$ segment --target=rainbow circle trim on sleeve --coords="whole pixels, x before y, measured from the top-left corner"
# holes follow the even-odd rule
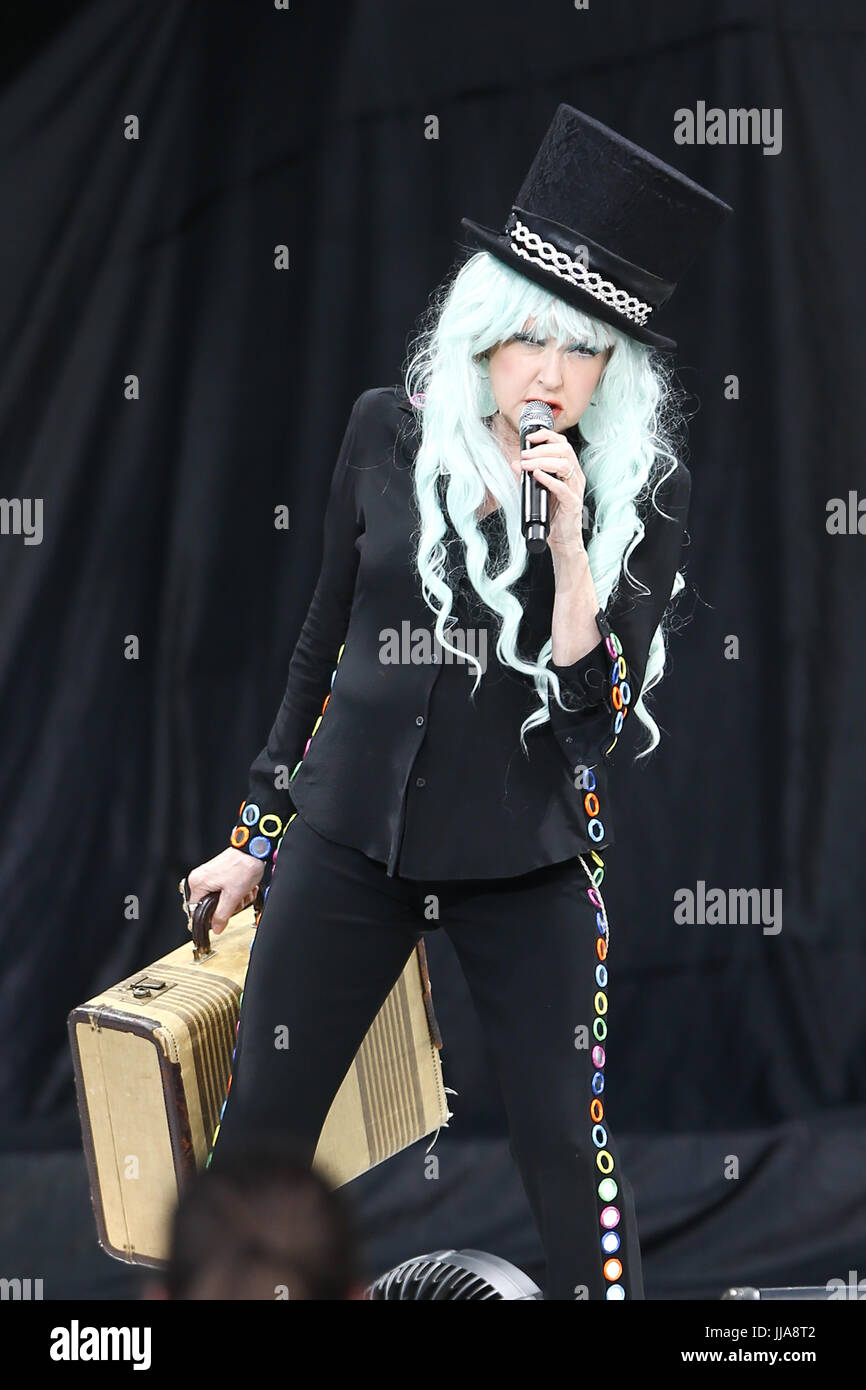
[[[238,821],[231,833],[230,846],[244,851],[259,859],[267,859],[270,854],[272,866],[276,864],[280,845],[285,831],[295,812],[284,821],[274,812],[263,812],[257,804],[243,800],[239,808]],[[338,652],[334,669],[331,674],[329,690],[304,749],[304,753],[292,772],[289,781],[293,780],[321,723],[331,697],[330,692],[333,688],[338,666],[345,648],[344,642]]]
[[[613,714],[612,727],[612,741],[602,753],[606,759],[615,746],[631,701],[631,687],[627,680],[628,668],[619,637],[614,633],[600,610],[596,617],[596,624],[604,639],[606,649],[613,662],[610,678],[609,704]],[[605,838],[605,827],[600,815],[601,807],[597,791],[597,778],[590,767],[584,766],[577,783],[584,793],[583,804],[587,817],[587,834],[596,845]]]
[[[230,843],[235,848],[244,849],[255,857],[265,858],[270,848],[270,840],[284,829],[282,820],[272,812],[263,814],[256,804],[243,801],[239,809],[239,819],[231,834]]]
[[[620,639],[610,627],[603,615],[599,614],[596,621],[605,641],[605,646],[613,664],[611,670],[609,699],[613,714],[612,728],[613,740],[604,751],[604,757],[611,752],[616,743],[631,702],[631,688],[628,678],[628,668]]]
[[[336,663],[331,675],[329,690],[324,700],[321,712],[317,718],[312,731],[304,749],[302,756],[291,773],[289,781],[293,781],[308,751],[330,701],[333,688],[337,673],[337,669],[345,649],[345,643],[342,643],[337,654]],[[282,838],[281,836],[272,856],[272,861],[276,863],[279,847]]]

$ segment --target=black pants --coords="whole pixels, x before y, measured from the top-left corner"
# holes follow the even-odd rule
[[[441,926],[454,946],[492,1053],[508,1117],[512,1151],[532,1208],[547,1260],[545,1299],[644,1298],[635,1205],[609,1124],[605,1075],[608,1011],[607,956],[610,934],[604,902],[590,875],[603,876],[602,858],[594,853],[513,878],[463,881],[417,881],[387,876],[385,867],[356,850],[324,839],[297,814],[286,832],[250,954],[229,1087],[207,1164],[217,1170],[220,1155],[252,1133],[290,1133],[312,1157],[330,1105],[369,1027],[422,934]],[[275,1048],[275,1029],[289,1029],[289,1048]],[[438,920],[428,920],[424,911],[432,893],[438,902]]]

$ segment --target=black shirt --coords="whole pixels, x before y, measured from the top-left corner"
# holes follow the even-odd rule
[[[289,667],[286,690],[268,740],[250,768],[248,790],[230,843],[271,862],[286,824],[295,810],[320,834],[387,865],[387,874],[422,880],[509,877],[614,843],[606,765],[617,742],[617,730],[639,696],[651,640],[669,600],[679,561],[690,493],[690,473],[682,462],[654,494],[668,521],[647,505],[644,537],[629,557],[630,573],[651,592],[637,591],[623,574],[611,601],[596,617],[601,640],[589,653],[568,668],[551,664],[570,712],[549,697],[550,721],[525,733],[528,761],[520,745],[519,726],[540,704],[532,679],[502,664],[494,652],[499,620],[469,585],[461,562],[462,544],[449,523],[449,553],[459,581],[453,610],[485,672],[474,698],[469,699],[477,668],[453,658],[434,640],[434,616],[423,598],[410,537],[418,522],[411,479],[419,428],[402,386],[365,390],[353,407],[331,481],[319,579]],[[550,636],[555,586],[550,550],[527,556],[527,568],[514,588],[524,607],[517,649],[534,657]],[[504,537],[498,510],[480,522],[491,548]]]

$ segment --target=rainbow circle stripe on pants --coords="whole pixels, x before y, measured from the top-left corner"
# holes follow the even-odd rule
[[[605,1111],[602,1098],[605,1088],[605,1075],[608,999],[606,989],[608,982],[607,958],[609,945],[609,924],[606,910],[599,888],[604,876],[604,863],[597,851],[592,850],[588,857],[592,864],[592,869],[583,854],[579,857],[591,884],[586,893],[596,910],[597,923],[594,1011],[592,1030],[594,1041],[591,1056],[595,1068],[591,1083],[593,1094],[589,1109],[592,1140],[596,1150],[595,1162],[600,1176],[596,1191],[597,1195],[603,1276],[606,1282],[605,1299],[619,1302],[626,1298],[622,1261],[619,1257],[622,1241],[616,1229],[623,1213],[613,1202],[619,1192],[619,1186],[613,1174],[615,1165],[613,1157],[607,1147],[607,1132],[603,1123]]]

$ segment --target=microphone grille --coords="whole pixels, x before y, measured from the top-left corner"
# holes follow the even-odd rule
[[[554,418],[552,408],[544,401],[529,401],[523,408],[520,415],[519,426],[521,433],[528,427],[536,428],[541,427],[552,429],[554,425]]]

